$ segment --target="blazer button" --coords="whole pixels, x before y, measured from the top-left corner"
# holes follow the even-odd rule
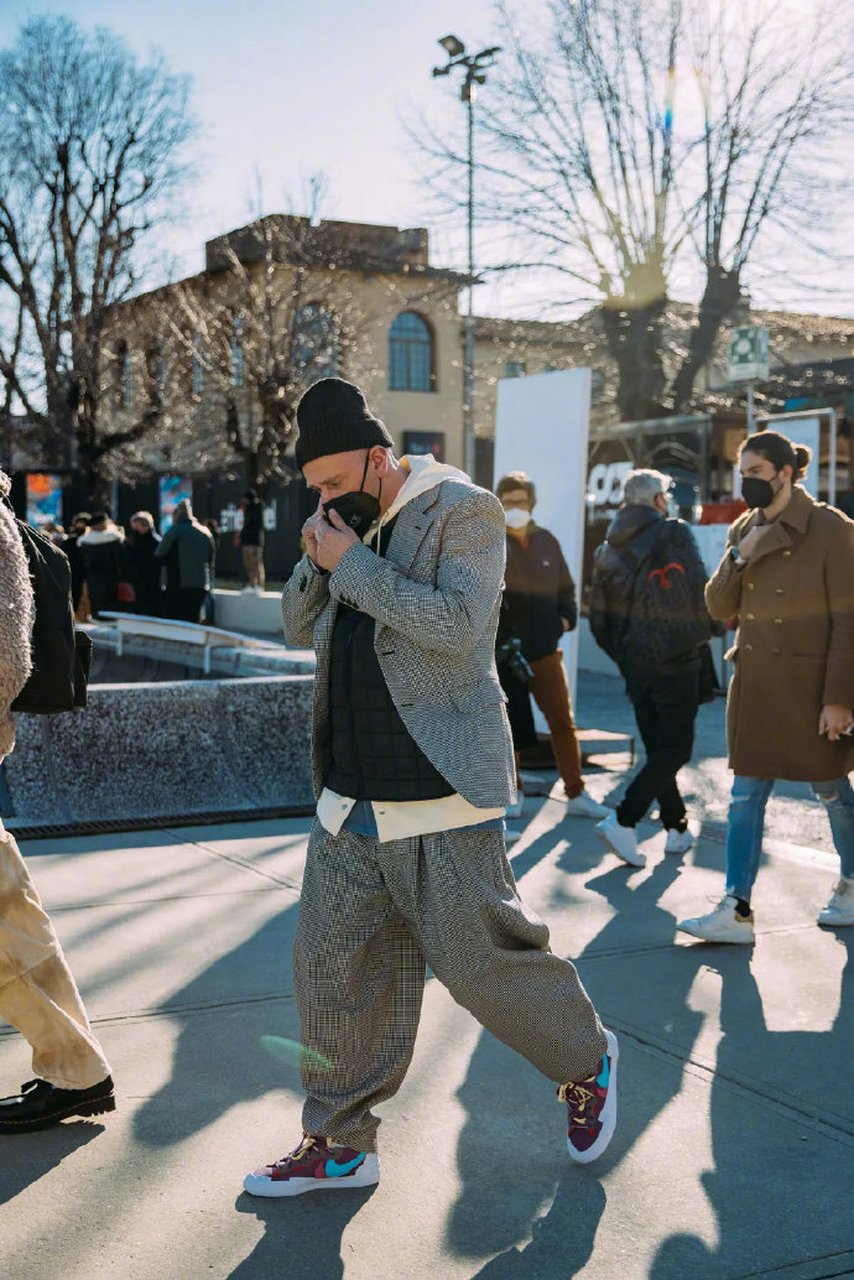
[[[748,590],[753,591],[755,588],[753,581],[746,583]]]
[[[779,596],[783,596],[785,594],[784,589],[778,587],[778,588],[775,589],[775,594]]]
[[[779,656],[782,654],[782,650],[778,648],[773,648],[772,652],[775,656]]]
[[[774,625],[782,625],[783,621],[781,618],[775,618],[774,621]]]
[[[746,615],[746,620],[751,621],[755,620],[755,614],[749,611]]]
[[[752,652],[754,647],[752,644],[749,643],[745,645],[746,652],[747,651]]]
[[[791,550],[788,549],[783,551],[784,558],[785,557],[790,557],[792,553]]]

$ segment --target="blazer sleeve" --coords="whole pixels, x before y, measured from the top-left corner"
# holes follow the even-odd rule
[[[837,518],[838,525],[830,542],[825,564],[825,581],[831,624],[831,635],[827,658],[823,696],[823,704],[854,708],[854,523]]]
[[[284,635],[287,645],[297,648],[309,648],[313,646],[315,620],[328,602],[330,575],[317,572],[306,553],[295,568],[282,593],[282,614]]]
[[[328,582],[332,594],[407,637],[411,642],[429,651],[459,653],[473,650],[489,624],[502,586],[505,562],[506,524],[501,506],[493,495],[479,490],[455,503],[446,516],[434,584],[416,582],[360,542],[347,550]]]

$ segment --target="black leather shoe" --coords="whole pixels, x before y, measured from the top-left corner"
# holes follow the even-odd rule
[[[30,1132],[54,1126],[66,1118],[95,1116],[116,1110],[113,1079],[109,1076],[89,1089],[73,1090],[56,1087],[41,1079],[32,1080],[22,1085],[21,1094],[0,1099],[0,1134]]]

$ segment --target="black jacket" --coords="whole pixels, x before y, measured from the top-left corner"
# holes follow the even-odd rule
[[[524,656],[530,661],[540,660],[554,652],[564,631],[564,619],[570,631],[576,626],[578,613],[574,583],[557,539],[551,533],[531,522],[526,545],[512,535],[507,535],[507,561],[505,577],[505,589],[499,626],[499,641],[513,635],[520,639]]]
[[[624,666],[627,655],[623,647],[631,614],[637,557],[648,552],[654,543],[658,555],[667,560],[674,560],[684,567],[693,607],[710,635],[711,629],[704,602],[704,591],[707,574],[689,526],[681,520],[667,519],[651,507],[641,504],[629,504],[618,511],[609,527],[606,540],[595,552],[589,611],[590,628],[597,643],[618,665]]]
[[[263,507],[262,501],[256,499],[255,501],[246,501],[244,507],[244,519],[239,538],[240,546],[264,546]]]

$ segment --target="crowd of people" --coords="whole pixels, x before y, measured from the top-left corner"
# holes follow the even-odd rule
[[[812,498],[801,484],[808,452],[770,430],[747,438],[740,453],[746,511],[732,526],[723,560],[708,581],[690,528],[671,514],[670,477],[642,469],[626,478],[622,505],[596,558],[590,605],[591,631],[624,677],[647,757],[615,810],[595,802],[586,788],[560,640],[579,618],[575,589],[558,540],[534,522],[536,487],[523,471],[504,476],[492,494],[428,455],[396,458],[390,433],[354,384],[329,377],[310,387],[299,404],[296,462],[318,505],[303,528],[305,553],[282,591],[285,642],[317,653],[311,750],[317,808],[308,843],[294,956],[294,986],[301,1026],[302,1136],[289,1153],[245,1175],[244,1189],[263,1198],[375,1185],[380,1179],[375,1108],[399,1089],[412,1057],[427,967],[461,1005],[550,1080],[562,1105],[569,1158],[582,1164],[597,1159],[611,1142],[617,1119],[618,1036],[601,1021],[572,963],[551,952],[548,927],[520,898],[506,851],[505,819],[520,799],[520,754],[533,738],[531,695],[547,719],[569,816],[593,820],[604,844],[631,868],[644,866],[637,825],[656,806],[670,856],[687,854],[694,838],[676,774],[691,757],[697,709],[715,691],[709,639],[727,625],[737,626],[728,709],[728,752],[734,773],[724,896],[715,911],[678,924],[685,933],[711,942],[753,943],[751,894],[758,867],[765,805],[775,778],[811,782],[829,817],[842,872],[818,923],[854,926],[854,738],[854,521]],[[33,1039],[37,1079],[0,1103],[0,1132],[24,1132],[115,1105],[108,1064],[89,1027],[70,974],[11,837],[0,844],[1,952],[11,967],[0,975],[0,1013]],[[145,519],[131,530],[141,565],[166,565],[198,614],[214,563],[211,540],[186,507],[161,542]],[[13,593],[0,618],[12,631],[0,648],[16,654],[0,672],[0,756],[13,746],[9,707],[29,667],[26,620],[32,607],[8,515],[0,508],[0,551],[9,561],[0,582]],[[97,603],[109,556],[120,557],[123,539],[105,517],[75,535]],[[42,962],[16,958],[29,937]]]
[[[169,528],[162,537],[151,512],[139,510],[131,516],[126,529],[115,523],[108,511],[81,512],[74,516],[66,530],[51,521],[42,530],[66,554],[71,565],[73,610],[78,621],[97,620],[103,613],[123,612],[195,622],[214,620],[213,595],[219,527],[215,520],[198,521],[187,498],[177,502]],[[254,489],[247,489],[241,502],[242,524],[233,537],[241,553],[246,582],[243,591],[257,593],[264,590],[264,543],[263,506]]]

